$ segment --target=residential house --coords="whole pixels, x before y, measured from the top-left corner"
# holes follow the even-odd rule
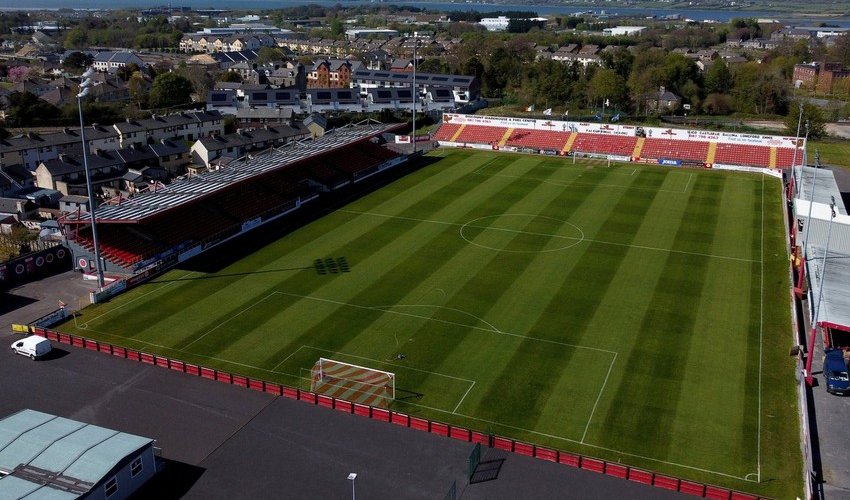
[[[0,197],[0,219],[4,219],[10,217],[18,222],[31,219],[36,217],[39,208],[37,204],[27,199]]]
[[[314,62],[313,67],[307,70],[306,74],[307,88],[342,88],[350,86],[352,82],[352,73],[361,67],[362,63],[359,61],[332,59],[325,59]]]
[[[152,115],[150,119],[133,120],[128,118],[125,122],[120,122],[113,125],[118,134],[121,146],[125,147],[155,143],[163,139],[167,139],[193,141],[201,137],[223,132],[223,119],[221,113],[217,111],[189,111],[185,112],[167,115]]]
[[[37,185],[42,188],[59,190],[63,195],[79,195],[83,196],[88,195],[85,171],[85,166],[82,155],[61,154],[56,158],[41,162],[36,170]],[[93,188],[96,192],[105,186],[120,188],[122,183],[122,178],[127,170],[125,163],[115,151],[97,151],[87,157],[87,161]]]
[[[278,147],[282,145],[309,137],[309,131],[301,123],[296,126],[279,126],[275,127],[267,126],[260,129],[248,130],[240,130],[233,134],[206,136],[197,140],[191,147],[191,154],[194,161],[202,164],[209,168],[211,162],[223,157],[234,158],[243,158],[247,161],[251,160],[245,156],[250,152],[267,149],[271,147]]]
[[[111,52],[113,51],[105,51],[96,53],[92,62],[92,66],[96,71],[114,73],[119,69],[129,65],[134,64],[141,68],[145,66],[144,62],[134,53],[129,51]]]
[[[663,113],[677,111],[681,106],[682,102],[682,98],[669,90],[662,86],[658,91],[647,96],[647,111],[650,113]]]

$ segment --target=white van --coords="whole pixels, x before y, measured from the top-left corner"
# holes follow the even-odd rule
[[[14,342],[11,347],[13,352],[19,354],[30,357],[30,359],[35,359],[43,356],[50,352],[52,348],[50,341],[38,335],[33,335]]]

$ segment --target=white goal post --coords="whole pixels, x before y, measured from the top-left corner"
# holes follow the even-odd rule
[[[356,400],[370,400],[376,398],[392,401],[396,396],[395,377],[394,373],[326,358],[320,358],[311,369],[311,392],[333,395],[342,399]]]

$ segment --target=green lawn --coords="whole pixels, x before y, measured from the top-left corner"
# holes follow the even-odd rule
[[[321,356],[395,372],[399,394],[393,409],[693,479],[778,497],[799,495],[801,472],[792,359],[787,357],[789,334],[787,258],[783,245],[781,183],[771,177],[635,165],[575,164],[566,159],[466,151],[438,151],[444,158],[333,212],[242,259],[210,272],[190,263],[109,302],[86,308],[64,331],[304,388],[301,376]],[[319,274],[314,260],[342,257],[350,264],[350,272]]]
[[[808,144],[808,160],[809,164],[814,164],[816,151],[820,154],[821,164],[825,166],[836,166],[850,169],[850,140],[846,139],[826,139],[818,141],[810,141]]]

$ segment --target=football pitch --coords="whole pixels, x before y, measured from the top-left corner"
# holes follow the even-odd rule
[[[211,259],[217,266],[187,264],[103,304],[88,307],[59,330],[306,389],[305,374],[322,357],[395,373],[397,394],[392,409],[518,439],[765,495],[786,497],[799,494],[802,479],[792,358],[787,356],[790,343],[789,304],[780,181],[769,176],[589,161],[464,150],[439,151],[427,158],[431,163],[238,259]]]

